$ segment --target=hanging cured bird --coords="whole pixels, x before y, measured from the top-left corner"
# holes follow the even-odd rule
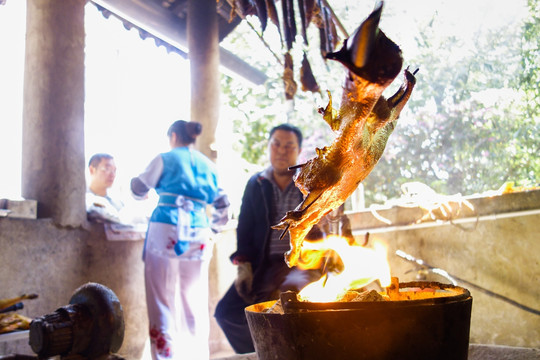
[[[387,99],[382,96],[383,91],[389,86],[401,71],[403,59],[399,47],[380,30],[378,26],[384,3],[380,2],[376,8],[370,15],[344,43],[342,49],[337,52],[327,54],[328,59],[339,61],[348,69],[340,108],[336,116],[331,106],[331,97],[328,107],[321,110],[323,117],[337,135],[331,146],[317,149],[317,156],[306,163],[294,167],[301,168],[295,178],[295,183],[305,196],[303,202],[296,208],[288,212],[274,228],[290,232],[291,250],[285,254],[285,260],[290,267],[297,263],[303,240],[314,224],[318,223],[321,218],[341,205],[353,192],[372,170],[382,155],[388,139],[395,127],[399,115],[410,96],[415,83],[415,76],[409,70],[405,70],[405,83],[394,95]]]

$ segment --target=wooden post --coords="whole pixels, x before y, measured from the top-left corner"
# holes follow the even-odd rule
[[[188,11],[187,31],[189,52],[191,81],[191,120],[200,122],[203,126],[203,131],[197,144],[198,149],[210,158],[215,161],[218,153],[212,147],[215,141],[215,133],[219,116],[220,75],[219,70],[219,54],[218,23],[216,5],[216,0],[189,0]]]

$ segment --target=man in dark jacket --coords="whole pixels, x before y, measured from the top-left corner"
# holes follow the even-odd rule
[[[237,251],[231,255],[231,261],[238,266],[238,277],[218,304],[214,316],[236,353],[255,352],[244,311],[245,307],[255,303],[277,299],[280,292],[290,290],[298,291],[309,283],[320,278],[321,274],[318,270],[303,271],[295,268],[289,268],[284,261],[284,254],[290,247],[288,234],[280,240],[282,230],[272,230],[271,226],[278,223],[287,211],[294,209],[303,200],[303,195],[293,182],[294,171],[288,169],[296,164],[302,143],[302,133],[295,127],[284,123],[274,128],[270,132],[268,148],[271,166],[250,178],[245,188],[237,226]]]

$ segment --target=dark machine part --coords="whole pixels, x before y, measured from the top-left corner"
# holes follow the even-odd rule
[[[432,299],[347,303],[310,303],[298,304],[293,301],[285,313],[267,313],[267,309],[274,305],[273,301],[253,305],[246,308],[246,316],[259,360],[275,359],[276,355],[281,360],[355,359],[376,360],[467,360],[468,353],[472,299],[468,290],[464,289],[459,295]],[[400,289],[406,285],[400,284]]]
[[[120,303],[114,292],[102,285],[95,283],[87,283],[76,290],[71,299],[69,305],[57,309],[54,313],[43,316],[32,321],[30,328],[29,344],[34,352],[42,359],[60,355],[62,359],[75,358],[92,360],[90,359],[107,358],[112,353],[118,351],[122,344],[124,335],[124,326],[123,311]]]

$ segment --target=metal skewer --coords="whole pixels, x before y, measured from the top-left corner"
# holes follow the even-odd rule
[[[534,309],[532,308],[517,302],[509,298],[484,288],[480,286],[450,274],[444,270],[430,265],[424,262],[423,260],[415,258],[413,255],[408,254],[401,250],[396,250],[396,255],[408,261],[413,262],[421,266],[432,270],[446,273],[449,277],[467,285],[468,286],[476,289],[490,296],[498,299],[508,303],[521,309],[532,313],[540,316],[540,310]]]

